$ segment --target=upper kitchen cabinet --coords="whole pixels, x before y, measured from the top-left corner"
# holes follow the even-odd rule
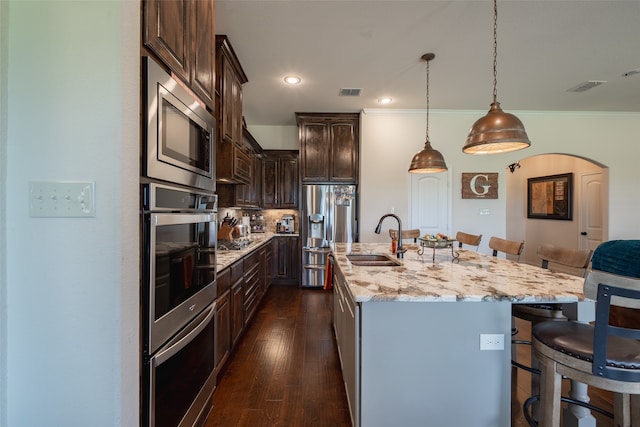
[[[215,0],[146,0],[144,4],[144,44],[150,50],[182,80],[186,83],[193,92],[214,112],[215,106],[215,45],[213,41],[215,33]]]
[[[252,169],[251,148],[243,141],[242,96],[242,86],[248,80],[228,39],[225,35],[216,35],[216,88],[218,96],[217,100],[218,130],[217,134],[216,165],[217,181],[222,182],[244,184],[250,184],[252,179]]]
[[[262,187],[262,157],[263,149],[247,129],[243,127],[243,135],[245,146],[251,147],[252,180],[250,184],[231,184],[221,183],[217,185],[217,190],[219,198],[219,207],[226,207],[255,208],[260,207]]]
[[[339,183],[358,184],[359,156],[359,114],[355,113],[296,113],[299,132],[301,172],[301,181],[307,183]]]
[[[298,209],[298,194],[299,190],[298,177],[298,151],[294,150],[265,150],[262,165],[262,208],[275,208]]]

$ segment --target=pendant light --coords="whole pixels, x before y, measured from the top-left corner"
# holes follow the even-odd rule
[[[446,171],[448,169],[445,163],[445,160],[440,152],[432,148],[429,138],[429,62],[435,58],[435,54],[431,53],[426,53],[420,59],[426,62],[426,95],[427,103],[426,126],[426,140],[424,149],[417,153],[413,158],[408,172],[415,173],[434,173]]]
[[[522,123],[516,116],[505,112],[500,108],[500,104],[497,100],[497,0],[494,0],[494,21],[493,34],[494,38],[493,67],[493,102],[488,113],[483,117],[476,121],[469,132],[463,152],[470,154],[493,154],[514,151],[526,148],[530,146],[530,142]]]

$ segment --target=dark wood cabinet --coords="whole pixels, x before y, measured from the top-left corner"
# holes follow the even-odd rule
[[[215,11],[214,0],[146,0],[144,4],[144,26],[143,37],[145,46],[150,50],[183,81],[213,111],[215,107],[215,45],[213,41],[215,32]]]
[[[300,277],[300,238],[291,236],[278,236],[274,238],[274,252],[273,257],[274,263],[274,267],[272,283],[276,284],[299,285]]]
[[[256,310],[263,295],[261,283],[261,272],[260,255],[259,251],[255,251],[244,258],[244,319],[245,325],[250,321]]]
[[[300,146],[300,170],[302,182],[325,183],[339,183],[358,184],[359,169],[359,113],[296,113],[298,123]]]
[[[294,150],[265,150],[262,165],[262,207],[267,208],[281,208],[298,209],[298,204],[299,183],[298,180],[298,151]]]
[[[216,186],[219,198],[219,207],[257,208],[261,206],[262,186],[262,148],[245,127],[243,131],[245,145],[251,148],[250,157],[252,171],[251,174],[251,182],[248,184],[232,184],[220,183]]]
[[[271,242],[265,246],[264,269],[264,274],[265,276],[264,281],[265,293],[267,289],[268,289],[272,282],[274,269],[273,266],[274,243]]]
[[[251,157],[252,151],[251,147],[244,142],[243,135],[242,100],[242,84],[246,83],[248,80],[232,47],[227,37],[223,35],[216,35],[215,39],[217,59],[216,63],[217,119],[216,164],[216,177],[219,182],[250,184],[252,179],[252,170],[253,166]]]
[[[241,260],[234,263],[231,267],[231,286],[230,290],[231,316],[231,348],[234,348],[240,337],[244,327],[244,286],[243,261]]]
[[[230,355],[231,347],[231,315],[230,292],[228,288],[225,292],[218,296],[216,310],[214,325],[215,325],[215,360],[214,364],[216,372],[219,372]]]

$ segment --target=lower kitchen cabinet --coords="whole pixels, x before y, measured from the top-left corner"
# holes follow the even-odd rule
[[[360,309],[350,294],[340,270],[333,268],[333,322],[345,388],[353,427],[360,425],[359,409],[360,405],[358,392],[360,383],[359,372],[359,348],[357,344],[360,334],[359,329]]]
[[[244,321],[246,325],[251,319],[263,295],[261,287],[261,274],[260,255],[259,251],[254,251],[244,259]]]
[[[231,302],[231,347],[234,348],[240,337],[244,327],[244,286],[243,261],[241,260],[231,266],[231,277],[232,281],[230,294]]]
[[[265,293],[270,286],[272,282],[273,276],[273,270],[274,272],[273,265],[274,243],[272,242],[265,246],[264,271],[265,276],[264,281]]]
[[[300,279],[300,238],[297,236],[276,236],[274,239],[274,267],[272,283],[276,284],[299,285]]]
[[[218,296],[216,301],[215,324],[214,353],[215,373],[219,375],[236,347],[243,332],[255,313],[271,282],[273,267],[274,241],[271,240],[237,260],[217,273],[217,286]]]
[[[218,373],[230,355],[231,347],[231,332],[230,325],[231,317],[230,290],[228,289],[224,293],[218,296],[214,323],[215,327],[215,358],[214,360],[215,372]]]

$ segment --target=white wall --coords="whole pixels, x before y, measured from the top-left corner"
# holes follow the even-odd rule
[[[276,150],[298,150],[300,147],[298,135],[298,130],[297,126],[247,126],[250,132],[259,143],[263,149]]]
[[[609,184],[609,238],[640,238],[640,226],[635,218],[640,208],[640,193],[636,188],[640,178],[640,170],[637,166],[637,160],[640,156],[640,113],[525,112],[507,111],[518,116],[523,122],[533,145],[525,150],[489,156],[475,156],[461,153],[469,128],[487,111],[431,111],[430,113],[430,139],[433,147],[442,153],[453,176],[451,233],[460,230],[485,235],[480,250],[487,253],[489,236],[507,236],[506,222],[506,166],[523,158],[546,153],[565,153],[592,159],[610,168]],[[361,241],[386,241],[389,237],[375,235],[373,231],[380,217],[393,206],[408,228],[409,206],[409,175],[407,171],[412,156],[423,147],[425,139],[426,112],[373,109],[364,111],[361,117],[361,210],[360,233]],[[499,176],[498,200],[461,199],[461,176],[462,172],[497,172]],[[479,209],[489,209],[491,215],[479,215]]]
[[[139,82],[140,2],[12,1],[2,3],[1,24],[3,35],[0,87],[8,108],[0,110],[2,120],[1,147],[8,157],[2,161],[3,211],[2,260],[3,274],[0,278],[2,301],[2,393],[0,425],[13,427],[50,426],[95,426],[138,425],[139,404],[139,236]],[[28,184],[37,181],[95,181],[96,218],[30,218],[28,210]]]
[[[598,165],[584,159],[567,155],[547,154],[520,159],[520,168],[506,174],[507,182],[507,234],[511,240],[525,240],[525,246],[520,261],[536,265],[540,263],[537,253],[537,249],[540,244],[547,243],[575,249],[579,249],[578,208],[581,203],[579,191],[580,174],[586,172],[601,171],[605,180],[609,170],[602,168]],[[559,174],[568,172],[574,172],[573,203],[573,217],[572,221],[554,220],[527,219],[527,208],[528,178]]]

